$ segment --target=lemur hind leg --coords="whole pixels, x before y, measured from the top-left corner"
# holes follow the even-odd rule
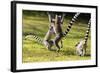
[[[60,42],[62,38],[61,34],[60,34],[56,35],[56,36],[54,40],[54,43],[57,48],[58,53],[59,52],[61,47],[59,45],[59,40]]]
[[[61,48],[63,48],[63,41],[61,39]]]

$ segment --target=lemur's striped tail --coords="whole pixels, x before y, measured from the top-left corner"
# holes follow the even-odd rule
[[[73,24],[76,20],[80,14],[81,13],[76,13],[70,22],[68,26],[63,35],[64,36],[66,36],[70,30]]]
[[[85,36],[85,44],[86,44],[88,39],[90,30],[91,24],[91,20],[89,20],[87,30]]]
[[[35,35],[27,35],[25,38],[25,39],[30,40],[32,40],[33,42],[33,40],[41,44],[43,44],[43,39]]]

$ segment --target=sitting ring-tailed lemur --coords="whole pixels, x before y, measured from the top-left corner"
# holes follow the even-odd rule
[[[64,14],[60,13],[49,12],[48,14],[50,23],[50,26],[48,31],[45,37],[44,36],[44,41],[43,42],[46,47],[50,50],[51,50],[53,49],[50,47],[55,46],[58,48],[56,49],[60,49],[62,46],[62,40],[61,43],[61,47],[58,45],[59,41],[61,40],[62,35],[63,36],[62,32],[63,34],[62,29],[63,20],[64,18]],[[54,34],[56,38],[55,39],[51,39],[52,34]],[[59,40],[58,41],[58,39],[59,39]]]
[[[86,54],[87,42],[89,35],[91,23],[91,20],[89,20],[87,29],[86,34],[84,39],[79,42],[75,45],[76,47],[76,54],[78,54],[80,56],[84,56]]]
[[[75,45],[76,47],[76,54],[80,56],[84,56],[86,47],[87,47],[87,44],[85,44],[85,40],[82,40]]]

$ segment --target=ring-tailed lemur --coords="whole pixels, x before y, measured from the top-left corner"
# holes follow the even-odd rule
[[[80,56],[84,56],[86,54],[87,42],[89,35],[91,23],[91,20],[89,20],[87,30],[85,36],[86,37],[75,45],[76,47],[76,54],[78,54]]]
[[[80,14],[81,13],[76,13],[74,17],[72,19],[64,33],[63,33],[61,29],[60,28],[62,27],[56,29],[60,32],[56,35],[56,36],[54,40],[54,43],[58,49],[59,52],[60,49],[59,42],[63,37],[67,35],[71,28],[73,24],[76,20],[77,18]],[[61,20],[59,16],[58,19],[57,24],[61,23],[60,20]]]
[[[60,42],[63,36],[62,25],[61,27],[62,22],[61,19],[62,21],[61,16],[62,15],[56,15],[56,20],[55,25],[56,35],[54,39],[54,45],[57,47],[58,51],[59,51],[61,47],[59,45],[59,40]]]

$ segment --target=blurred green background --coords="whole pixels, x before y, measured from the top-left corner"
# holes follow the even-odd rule
[[[27,10],[23,10],[23,14],[22,18],[23,22],[22,25],[23,23],[23,47],[22,51],[23,63],[40,62],[58,61],[66,61],[83,60],[87,60],[91,59],[91,38],[90,34],[92,33],[89,34],[88,45],[87,49],[86,56],[82,57],[76,55],[75,51],[75,47],[76,43],[80,41],[82,38],[83,40],[86,33],[87,24],[89,20],[90,16],[90,14],[82,13],[78,18],[74,25],[72,27],[70,31],[67,36],[63,38],[63,49],[62,47],[59,53],[54,51],[50,51],[45,48],[46,47],[38,43],[34,40],[32,39],[34,38],[29,38],[33,40],[25,40],[25,36],[29,35],[30,33],[33,34],[35,33],[38,37],[44,38],[45,35],[49,28],[49,21],[48,16],[46,11],[37,11]],[[64,32],[68,25],[68,24],[71,20],[71,19],[74,15],[76,13],[66,13],[66,17],[65,15],[63,26],[62,27]]]

